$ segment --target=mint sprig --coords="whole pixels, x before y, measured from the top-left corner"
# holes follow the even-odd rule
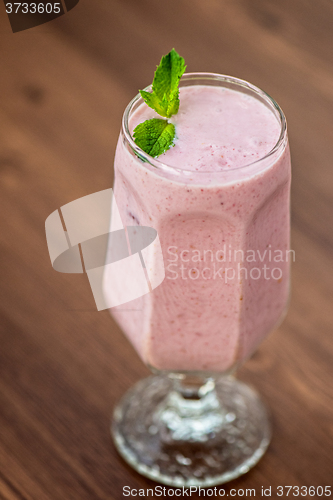
[[[162,57],[160,64],[156,69],[152,86],[152,93],[141,90],[140,93],[146,103],[160,115],[169,118],[178,112],[179,106],[179,91],[178,87],[180,79],[186,68],[184,60],[173,48],[170,53]]]
[[[184,60],[173,48],[167,55],[163,56],[155,72],[152,88],[152,92],[140,90],[140,93],[147,105],[157,112],[161,116],[168,118],[177,113],[179,108],[179,82],[186,68]],[[156,157],[168,150],[173,144],[175,136],[175,126],[166,120],[153,118],[138,125],[133,132],[133,136],[136,144],[144,151],[154,157]]]

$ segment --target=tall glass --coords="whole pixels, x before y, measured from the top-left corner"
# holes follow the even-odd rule
[[[114,194],[124,226],[151,226],[158,232],[163,254],[165,278],[162,284],[149,293],[123,306],[113,307],[111,311],[142,359],[155,374],[140,382],[125,395],[115,410],[112,431],[117,448],[126,461],[142,474],[165,484],[177,486],[210,486],[228,481],[248,471],[262,457],[270,441],[270,428],[266,411],[256,392],[233,377],[235,369],[252,354],[264,337],[280,323],[286,311],[289,292],[289,228],[290,160],[285,117],[277,103],[263,91],[247,82],[224,75],[196,73],[183,75],[179,87],[200,85],[224,87],[252,97],[263,103],[274,116],[280,126],[280,135],[273,149],[263,157],[245,166],[223,169],[218,172],[195,172],[187,168],[175,168],[147,155],[134,142],[131,135],[131,118],[143,101],[138,94],[125,109],[115,160],[115,177]],[[161,261],[153,255],[148,276],[161,273]],[[106,275],[104,288],[107,295],[112,286]]]

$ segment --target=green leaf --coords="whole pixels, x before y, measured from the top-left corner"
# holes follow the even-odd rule
[[[179,82],[186,68],[184,60],[173,48],[167,55],[163,56],[158,67],[156,69],[152,86],[152,93],[144,91],[140,91],[141,95],[147,104],[159,114],[168,118],[177,113],[179,108],[179,90],[178,88]]]
[[[167,111],[168,104],[167,102],[165,103],[159,99],[156,95],[156,94],[141,90],[140,93],[142,97],[145,101],[147,105],[157,112],[160,116],[164,116],[167,117],[166,113]]]
[[[169,149],[173,143],[175,136],[175,129],[174,125],[163,119],[154,118],[139,124],[134,130],[133,135],[135,143],[146,153],[153,157],[157,157]]]

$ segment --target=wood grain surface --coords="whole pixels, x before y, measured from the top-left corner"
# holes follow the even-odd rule
[[[333,277],[332,272],[333,220],[333,1],[324,0],[81,0],[73,10],[46,25],[12,34],[2,2],[0,6],[0,169],[1,321],[0,354],[0,498],[4,500],[117,500],[123,498],[123,487],[151,489],[156,484],[138,475],[120,459],[109,436],[109,422],[113,406],[132,384],[149,373],[107,311],[96,311],[86,275],[60,274],[52,270],[47,250],[44,228],[45,219],[53,211],[72,200],[112,186],[113,158],[124,107],[139,89],[150,83],[158,60],[173,47],[185,57],[188,71],[206,71],[229,74],[251,81],[275,97],[287,115],[293,167],[292,204],[292,247],[296,252],[296,262],[292,265],[293,283],[289,314],[280,328],[269,336],[238,376],[256,386],[271,409],[274,435],[270,448],[260,463],[248,474],[225,486],[227,495],[231,488],[255,488],[258,497],[262,486],[276,492],[277,485],[333,486],[333,393],[332,374],[333,348]]]

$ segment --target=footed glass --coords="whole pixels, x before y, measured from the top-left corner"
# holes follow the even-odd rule
[[[180,83],[180,113],[186,112],[186,86],[207,94],[222,89],[217,95],[227,107],[234,98],[241,117],[229,132],[229,137],[251,133],[262,113],[268,125],[262,126],[246,142],[255,159],[236,166],[228,164],[215,143],[206,147],[207,155],[216,155],[219,168],[190,169],[185,163],[180,167],[167,162],[167,154],[155,160],[138,148],[132,138],[133,127],[144,116],[141,96],[136,96],[126,109],[116,153],[114,194],[122,223],[126,227],[130,256],[139,255],[150,293],[132,285],[133,272],[117,284],[106,268],[104,279],[104,293],[113,315],[153,375],[139,382],[126,393],[115,409],[112,424],[112,434],[119,453],[139,473],[169,486],[211,486],[229,481],[245,473],[259,461],[269,445],[271,433],[267,411],[256,391],[234,377],[235,369],[250,357],[264,338],[280,323],[286,312],[289,293],[289,223],[290,161],[285,118],[278,104],[261,90],[245,81],[222,75],[197,73],[184,75]],[[144,227],[155,228],[156,240],[134,242],[134,238]],[[274,132],[276,139],[269,151],[260,156],[259,149]],[[120,288],[127,291],[132,300],[123,305],[118,301]],[[212,108],[212,122],[219,109]]]

